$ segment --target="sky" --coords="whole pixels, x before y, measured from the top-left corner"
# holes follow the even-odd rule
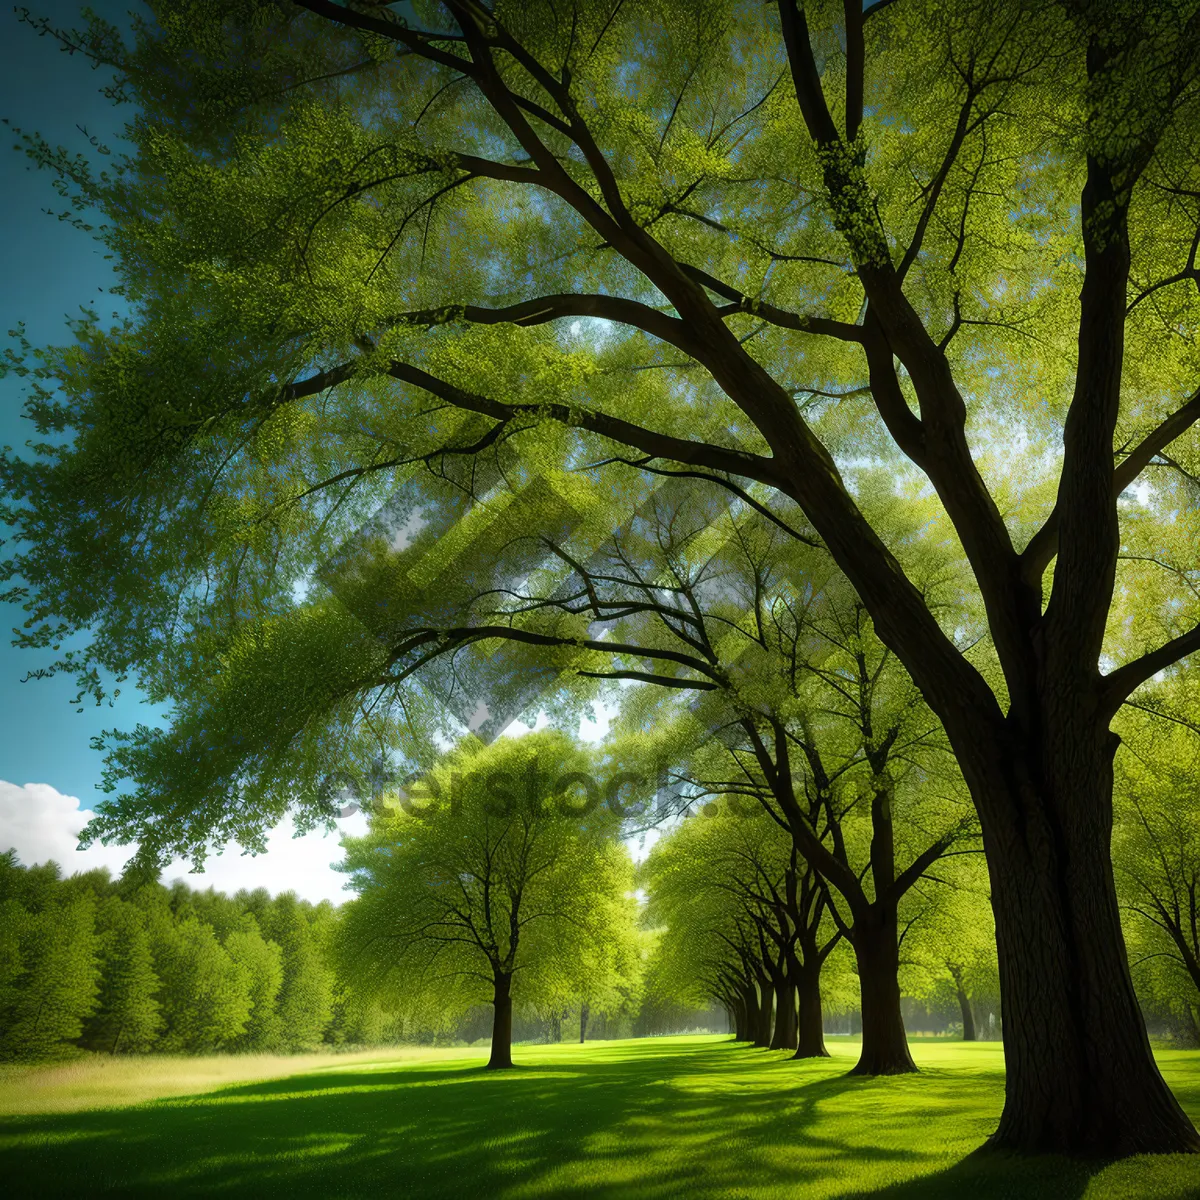
[[[8,7],[0,13],[0,116],[10,123],[0,129],[0,230],[0,338],[22,320],[34,344],[63,341],[66,317],[114,282],[100,244],[41,210],[62,207],[46,173],[33,169],[24,155],[14,150],[13,127],[40,132],[52,144],[82,151],[88,142],[75,126],[80,125],[112,147],[127,117],[98,93],[107,78],[79,57],[61,53],[52,37],[40,37]],[[0,708],[0,780],[46,783],[90,806],[96,801],[102,756],[88,747],[91,736],[114,726],[157,722],[158,716],[132,692],[122,696],[114,709],[89,707],[80,715],[69,702],[76,691],[70,678],[19,682],[26,673],[45,663],[40,653],[12,648],[10,630],[26,619],[19,605],[0,605]],[[0,381],[0,444],[21,448],[35,432],[21,416],[24,383],[13,376]],[[71,25],[80,5],[62,0],[31,0],[31,7],[57,24]],[[93,0],[93,7],[103,15],[116,18],[128,5],[107,0]]]
[[[7,120],[0,147],[0,338],[22,320],[34,345],[63,341],[66,318],[94,298],[102,317],[113,311],[114,299],[101,295],[114,281],[101,244],[42,210],[63,207],[48,178],[14,148],[13,127],[41,133],[52,145],[83,152],[89,145],[79,126],[118,152],[129,109],[117,109],[100,93],[108,74],[60,50],[60,43],[22,24],[12,10],[0,11],[0,117]],[[70,676],[21,682],[24,675],[47,662],[42,652],[14,648],[8,632],[26,619],[18,604],[0,605],[0,852],[13,847],[25,864],[57,860],[67,874],[104,865],[117,874],[132,852],[131,846],[76,850],[76,837],[98,799],[103,755],[90,747],[91,738],[105,730],[163,723],[166,713],[148,704],[128,683],[112,707],[86,704],[81,714],[71,702],[76,689]],[[310,900],[344,901],[344,878],[329,866],[340,857],[338,835],[364,832],[364,818],[360,815],[339,822],[339,832],[294,838],[289,821],[271,831],[266,855],[243,856],[235,845],[209,863],[203,875],[187,875],[191,885],[226,890],[263,886],[274,892],[292,889]],[[11,377],[0,381],[0,444],[21,448],[35,433],[21,417],[23,382]],[[32,11],[59,26],[74,26],[82,0],[29,0]],[[128,0],[91,0],[91,8],[121,25]],[[582,726],[583,736],[597,739],[608,725],[602,714],[600,724]],[[186,875],[187,865],[176,862],[163,874],[166,881]]]

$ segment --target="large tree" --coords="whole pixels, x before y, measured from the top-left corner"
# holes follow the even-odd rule
[[[142,839],[148,859],[233,836],[250,843],[334,758],[366,744],[364,697],[396,691],[433,658],[489,639],[563,648],[556,665],[592,661],[586,631],[455,622],[453,549],[487,542],[441,538],[442,563],[411,577],[405,621],[335,601],[315,576],[332,534],[402,468],[492,455],[502,479],[605,459],[603,488],[618,498],[620,469],[685,470],[816,533],[945,727],[980,816],[991,876],[1005,1014],[1006,1100],[995,1146],[1109,1154],[1200,1147],[1153,1062],[1125,959],[1109,851],[1115,712],[1145,680],[1200,646],[1196,600],[1182,588],[1132,627],[1111,622],[1124,535],[1121,493],[1141,479],[1168,509],[1200,415],[1196,353],[1200,8],[1194,0],[810,3],[768,7],[694,0],[414,4],[404,20],[388,5],[311,0],[158,4],[129,47],[100,20],[67,40],[119,72],[114,95],[137,99],[133,158],[105,176],[30,136],[30,153],[57,171],[80,207],[99,206],[133,317],[110,330],[85,316],[73,347],[44,354],[29,411],[42,432],[74,435],[4,469],[27,550],[13,562],[31,600],[30,645],[57,646],[64,629],[91,628],[91,652],[65,659],[99,693],[102,667],[134,671],[150,696],[176,704],[171,731],[139,730],[113,761],[139,788],[109,804],[92,833]],[[887,538],[879,496],[856,486],[864,456],[925,483],[941,514],[917,540],[955,540],[986,619],[986,646],[940,618],[912,577],[913,543]],[[511,515],[558,531],[572,519],[544,498]]]

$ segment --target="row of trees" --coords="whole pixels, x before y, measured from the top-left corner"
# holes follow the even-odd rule
[[[295,1051],[343,1036],[348,1014],[339,1011],[327,945],[334,914],[330,905],[312,906],[287,893],[272,899],[262,890],[234,895],[192,891],[182,884],[132,887],[111,880],[105,870],[63,877],[55,864],[23,868],[10,850],[0,857],[0,1056],[10,1059],[47,1059],[72,1046],[108,1053],[204,1053],[218,1051]]]
[[[787,822],[743,789],[711,797],[691,789],[692,815],[669,825],[637,872],[619,836],[623,822],[594,797],[602,757],[558,733],[544,733],[484,746],[471,738],[446,756],[421,786],[378,798],[367,837],[347,841],[344,868],[358,897],[337,910],[259,891],[232,895],[111,880],[103,870],[63,878],[55,864],[23,869],[10,850],[0,859],[0,1056],[48,1059],[73,1046],[104,1053],[293,1051],[321,1045],[491,1036],[491,1067],[509,1067],[515,1018],[523,1035],[561,1039],[565,1021],[579,1034],[657,1032],[684,1024],[713,1003],[723,1009],[736,1039],[805,1058],[824,1056],[827,1013],[858,1013],[867,1036],[869,987],[851,943],[853,913],[799,852]],[[1148,1022],[1183,1045],[1200,1045],[1200,806],[1189,789],[1200,749],[1161,695],[1158,706],[1129,728],[1118,763],[1116,860],[1135,980]],[[944,857],[902,896],[893,986],[898,997],[957,1012],[963,1040],[975,1040],[977,1017],[1001,1014],[993,926],[981,854]],[[872,797],[840,795],[839,841],[856,840],[855,819],[871,827]]]
[[[88,643],[49,662],[101,700],[111,671],[172,706],[170,727],[110,738],[109,787],[89,835],[139,844],[142,869],[233,839],[252,847],[289,806],[311,825],[333,816],[329,777],[386,750],[427,768],[441,731],[497,731],[541,696],[582,699],[608,679],[647,684],[627,705],[631,737],[674,740],[690,786],[764,801],[825,889],[824,911],[853,953],[863,993],[863,1072],[910,1070],[896,988],[903,911],[939,859],[982,847],[995,922],[1008,1068],[998,1147],[1098,1155],[1200,1149],[1200,1138],[1156,1070],[1126,955],[1111,854],[1114,757],[1126,708],[1200,647],[1193,484],[1197,474],[1200,11],[1195,0],[807,3],[421,0],[410,7],[317,0],[214,0],[136,24],[131,41],[98,17],[62,39],[115,75],[111,98],[136,101],[129,156],[103,171],[26,133],[31,158],[54,172],[74,224],[95,209],[129,315],[111,325],[86,312],[69,347],[11,352],[10,367],[30,375],[34,454],[0,459],[21,551],[4,569],[31,612],[23,644],[56,650],[69,631]],[[649,725],[635,717],[691,692],[697,703]],[[705,517],[681,542],[682,482]]]

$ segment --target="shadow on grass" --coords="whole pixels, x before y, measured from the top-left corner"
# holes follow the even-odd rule
[[[87,1196],[99,1193],[303,1197],[402,1195],[425,1197],[674,1197],[794,1195],[832,1200],[872,1197],[990,1200],[1023,1196],[1078,1200],[1087,1188],[1090,1174],[1073,1163],[967,1155],[995,1125],[1003,1086],[999,1071],[932,1070],[896,1081],[846,1078],[846,1059],[794,1062],[779,1052],[750,1057],[725,1044],[664,1041],[539,1052],[511,1071],[490,1072],[476,1062],[364,1064],[253,1083],[121,1109],[22,1118],[10,1121],[0,1140],[0,1175],[10,1196]]]
[[[1057,1157],[1022,1158],[984,1150],[974,1152],[944,1170],[876,1188],[843,1193],[837,1200],[928,1200],[957,1197],[973,1200],[1081,1200],[1092,1181],[1109,1164],[1099,1163],[1090,1164]]]

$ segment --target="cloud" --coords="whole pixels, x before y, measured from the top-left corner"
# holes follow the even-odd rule
[[[235,845],[219,856],[211,855],[202,874],[191,874],[187,864],[175,861],[161,875],[165,883],[180,878],[196,889],[211,887],[227,892],[262,886],[273,894],[290,890],[311,901],[329,900],[338,905],[352,896],[344,888],[346,877],[331,868],[341,857],[339,839],[342,834],[357,836],[366,832],[366,816],[358,814],[337,822],[338,832],[328,835],[319,830],[296,838],[289,819],[270,830],[265,853],[255,856],[243,855]],[[23,865],[55,860],[67,875],[104,866],[116,875],[132,855],[134,846],[95,846],[83,851],[76,849],[77,836],[91,816],[76,797],[64,795],[47,784],[30,783],[22,786],[0,780],[0,851],[15,849]]]

